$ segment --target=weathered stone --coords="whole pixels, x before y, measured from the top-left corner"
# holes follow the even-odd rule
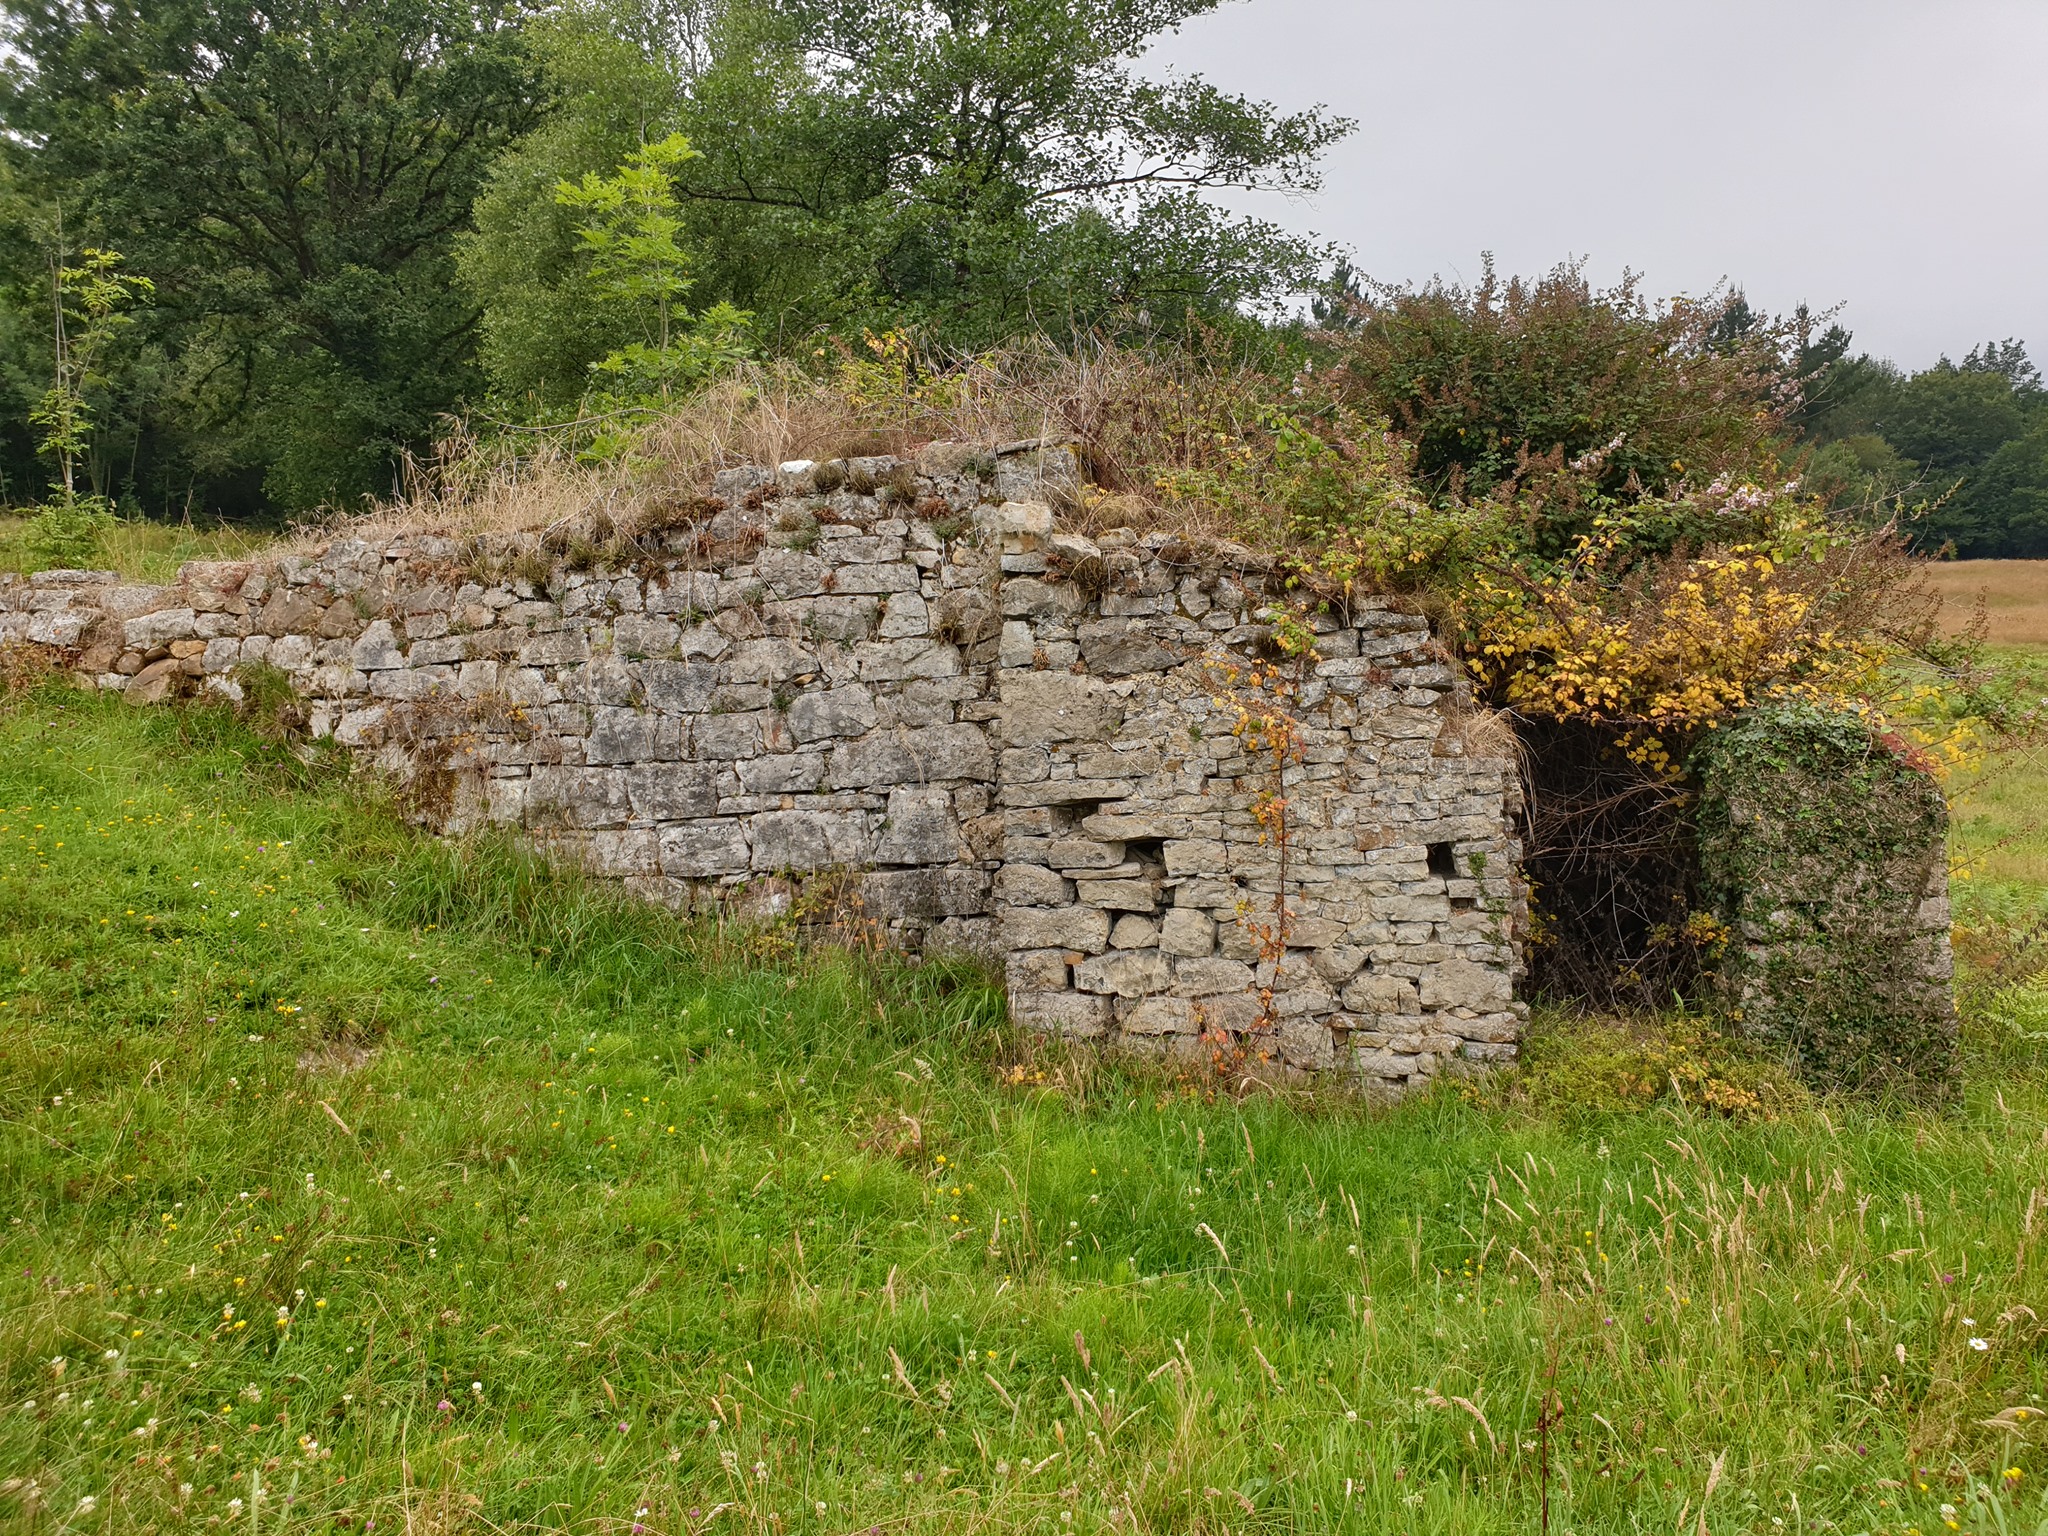
[[[1189,959],[1177,959],[1173,966],[1172,991],[1177,995],[1197,997],[1215,994],[1246,991],[1253,986],[1255,978],[1252,967],[1245,962],[1223,958]]]
[[[633,815],[643,820],[668,821],[705,818],[715,813],[717,801],[717,768],[710,763],[676,763],[642,764],[627,771],[627,788]]]
[[[871,872],[862,877],[864,915],[879,920],[972,916],[989,910],[989,879],[983,871],[957,867],[929,867]]]
[[[1138,949],[1156,947],[1159,939],[1159,925],[1149,918],[1128,912],[1116,920],[1112,928],[1110,942],[1113,949]]]
[[[1108,914],[1098,909],[1082,907],[1067,907],[1056,909],[1009,908],[1003,914],[1003,937],[1008,947],[1019,949],[1057,948],[1095,954],[1107,948],[1111,922]]]
[[[742,789],[749,794],[776,794],[819,791],[826,783],[826,759],[821,752],[790,752],[768,754],[739,760],[734,765]]]
[[[1160,947],[1166,954],[1197,959],[1206,958],[1213,952],[1215,941],[1215,923],[1204,913],[1186,908],[1174,907],[1165,914],[1160,929]]]
[[[1081,991],[1129,997],[1146,997],[1164,992],[1168,978],[1167,960],[1155,949],[1117,951],[1094,956],[1073,966],[1074,984]]]
[[[753,868],[761,873],[814,871],[851,868],[866,861],[870,849],[865,816],[857,812],[767,812],[752,818]]]
[[[1112,910],[1146,913],[1157,912],[1159,904],[1159,888],[1156,883],[1146,880],[1093,880],[1082,878],[1076,881],[1077,900],[1089,905]]]
[[[931,865],[949,864],[967,858],[968,851],[953,810],[950,794],[944,788],[906,787],[890,792],[886,823],[876,841],[872,858],[879,864]]]
[[[751,855],[745,833],[738,821],[722,819],[666,827],[659,836],[659,862],[661,873],[672,878],[699,879],[741,874],[752,868]]]
[[[1005,741],[1013,745],[1033,745],[1078,739],[1101,740],[1110,736],[1122,719],[1121,701],[1109,690],[1091,678],[1048,672],[1007,676],[1002,679],[1003,727]]]
[[[1106,676],[1121,676],[1169,669],[1184,659],[1156,639],[1150,626],[1138,621],[1107,620],[1080,626],[1079,638],[1082,656],[1092,672]]]
[[[1510,979],[1505,971],[1475,964],[1465,959],[1453,957],[1430,967],[1424,975],[1420,991],[1421,1006],[1427,1010],[1462,1007],[1487,1012],[1505,1006],[1511,998]]]
[[[1123,1005],[1117,1022],[1125,1033],[1138,1036],[1196,1033],[1201,1025],[1195,1007],[1188,1000],[1170,997],[1149,996],[1132,1004]]]
[[[1109,998],[1063,992],[1028,992],[1013,994],[1009,1000],[1011,1018],[1021,1026],[1073,1038],[1097,1038],[1105,1032],[1111,1022],[1111,1006]]]
[[[1031,864],[1012,863],[1004,866],[996,877],[995,890],[998,900],[1015,906],[1056,906],[1068,904],[1073,898],[1069,882],[1053,871]]]
[[[833,785],[841,788],[879,786],[964,779],[985,780],[993,775],[993,755],[986,733],[973,725],[939,725],[882,732],[834,749],[828,774]]]
[[[789,707],[787,715],[792,734],[801,742],[813,742],[829,738],[859,736],[875,728],[878,719],[873,693],[857,683],[846,686],[801,694]]]

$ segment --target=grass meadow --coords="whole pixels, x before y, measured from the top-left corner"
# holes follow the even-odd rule
[[[25,683],[0,718],[0,1525],[23,1531],[756,1533],[1845,1532],[2048,1530],[2048,1007],[2018,970],[1972,986],[1962,1090],[1935,1109],[1779,1100],[1726,1115],[1687,1091],[1667,1052],[1625,1108],[1453,1086],[1387,1110],[1304,1094],[1235,1099],[1207,1081],[1073,1057],[1011,1036],[989,977],[686,923],[545,870],[504,841],[441,845],[416,837],[337,762],[303,761],[216,709],[140,711],[51,682]],[[1966,909],[1995,970],[2048,893],[2038,771],[2024,767],[1958,808],[1958,858],[1976,867]],[[1536,1052],[1569,1081],[1574,1027],[1550,1018]]]

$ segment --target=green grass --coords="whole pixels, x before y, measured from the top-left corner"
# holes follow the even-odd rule
[[[2048,1386],[2048,1067],[2034,1042],[1976,1026],[1964,1093],[1938,1112],[1830,1105],[1771,1119],[1497,1109],[1451,1090],[1380,1113],[1335,1099],[1218,1097],[1206,1084],[1027,1050],[1003,1029],[998,992],[973,971],[798,949],[783,932],[719,932],[610,900],[492,840],[451,848],[415,840],[334,766],[307,766],[208,710],[146,711],[46,687],[0,722],[0,1519],[33,1530],[512,1531],[1503,1532],[1566,1532],[1685,1531],[1733,1531],[1935,1532],[1975,1480],[2022,1474],[1995,1514],[2033,1532],[2048,1471],[2030,1415]]]
[[[212,527],[136,519],[116,524],[96,562],[99,568],[114,570],[132,581],[161,584],[173,581],[181,564],[191,560],[230,560],[250,558],[273,543],[271,534],[222,524]],[[32,556],[28,517],[0,514],[0,570],[28,574],[42,565]]]

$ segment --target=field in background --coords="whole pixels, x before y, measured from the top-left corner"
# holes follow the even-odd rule
[[[2040,1520],[2048,1340],[2036,1277],[2048,1259],[2048,1064],[2034,1030],[1974,1020],[1965,1090],[1944,1109],[1886,1114],[1847,1104],[1732,1120],[1668,1094],[1647,1113],[1532,1113],[1452,1090],[1384,1112],[1281,1095],[1234,1101],[1209,1078],[1114,1069],[1011,1039],[992,982],[972,972],[797,948],[785,932],[720,933],[611,901],[493,841],[450,847],[416,840],[332,766],[308,767],[213,710],[147,711],[50,687],[0,719],[0,1494],[41,1530],[237,1525],[274,1533],[569,1529],[610,1532],[1531,1532],[1545,1498],[1560,1531],[1733,1531],[1941,1531],[1943,1503]]]
[[[213,527],[139,520],[119,523],[110,536],[99,564],[137,582],[167,583],[175,579],[179,566],[191,559],[242,559],[264,550],[275,542],[271,535],[221,524]],[[0,515],[0,570],[25,574],[39,568],[30,551],[28,518]]]
[[[1929,563],[1926,568],[1932,585],[1943,596],[1945,628],[1960,630],[1973,620],[1981,598],[1988,625],[1985,640],[1995,646],[2048,646],[2048,561],[1981,560]]]

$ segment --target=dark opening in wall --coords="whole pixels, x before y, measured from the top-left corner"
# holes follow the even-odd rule
[[[1449,842],[1434,842],[1427,845],[1427,868],[1431,875],[1446,879],[1457,878],[1459,874],[1453,844]]]
[[[1632,758],[1617,726],[1525,717],[1517,721],[1527,793],[1523,865],[1545,938],[1529,948],[1531,992],[1538,997],[1586,1002],[1601,1008],[1661,1007],[1690,991],[1699,978],[1700,951],[1684,941],[1693,902],[1697,863],[1690,814],[1692,783],[1682,776],[1657,772]]]

